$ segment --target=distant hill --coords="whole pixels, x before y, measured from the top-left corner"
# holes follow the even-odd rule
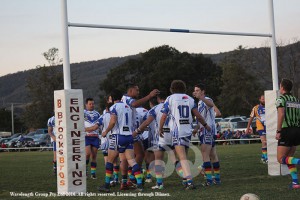
[[[109,71],[110,70],[120,65],[129,59],[137,58],[141,55],[133,55],[131,56],[110,58],[94,61],[84,62],[71,64],[71,70],[72,78],[76,78],[76,84],[71,87],[75,89],[78,88],[83,89],[84,97],[94,97],[97,102],[100,94],[99,85],[100,81],[104,79]],[[30,99],[27,94],[26,80],[31,71],[36,69],[29,70],[7,75],[0,77],[0,96],[1,100],[0,105],[7,104],[12,102],[19,103],[23,103],[30,102]],[[289,77],[294,76],[294,77],[299,89],[300,81],[300,42],[298,42],[293,44],[277,48],[278,52],[278,65],[280,77]],[[250,71],[259,77],[262,85],[264,85],[266,89],[272,89],[272,83],[269,48],[255,48],[251,49],[245,49],[245,53],[246,53],[253,57],[254,56],[256,60],[252,61]],[[215,63],[219,64],[226,56],[230,56],[231,52],[227,52],[216,54],[206,54],[205,56],[211,58]],[[291,68],[294,62],[296,69],[297,74],[292,74]],[[295,59],[291,59],[291,53],[286,53],[290,51],[293,53]],[[58,66],[53,66],[62,71],[62,65]]]
[[[135,56],[117,57],[111,58],[94,61],[84,62],[71,64],[71,69],[72,79],[75,78],[76,85],[72,85],[72,88],[77,89],[83,89],[84,97],[93,97],[98,100],[99,96],[99,82],[105,78],[107,73],[112,69],[120,65],[129,59],[138,57],[138,55],[133,55]],[[4,104],[12,103],[26,103],[31,101],[27,94],[26,80],[31,72],[36,69],[33,69],[6,75],[1,77],[0,78],[0,95],[1,99],[0,106]],[[62,71],[62,65],[58,66],[52,66]]]

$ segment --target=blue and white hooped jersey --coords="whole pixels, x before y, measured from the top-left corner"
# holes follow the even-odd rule
[[[52,134],[55,135],[56,135],[55,131],[54,127],[55,129],[55,116],[52,116],[52,117],[48,119],[47,125],[48,127],[52,127],[53,129]],[[53,140],[51,137],[51,142],[53,142]]]
[[[104,110],[103,115],[101,115],[101,117],[99,119],[99,124],[101,128],[102,132],[106,130],[109,124],[111,116],[110,118],[110,114],[111,115],[110,111],[108,111]],[[109,138],[111,134],[111,130],[107,135],[106,137]]]
[[[84,127],[86,128],[91,127],[97,124],[99,125],[99,121],[100,115],[97,111],[93,110],[93,111],[84,110]],[[99,135],[99,134],[98,130],[94,130],[96,131],[86,132],[86,137],[98,137]]]
[[[136,117],[137,113],[136,108],[132,106],[132,103],[136,101],[134,98],[130,97],[126,94],[121,98],[122,103],[123,102],[124,103],[132,109],[132,130],[134,130],[138,127],[136,123]]]
[[[213,134],[217,134],[216,132],[215,115],[214,107],[210,107],[207,105],[201,100],[198,103],[198,110],[199,112],[205,120],[207,124],[211,127],[211,131]],[[201,123],[197,123],[200,125],[200,134],[205,129]],[[208,97],[204,97],[208,100],[213,102],[214,101],[210,98]]]
[[[152,145],[153,143],[153,142],[155,139],[156,132],[155,121],[152,121],[147,127],[143,133],[142,135],[144,140],[148,138],[149,141],[150,139]],[[150,113],[151,109],[144,115],[143,120],[144,121],[148,120],[147,119],[150,115]]]
[[[125,135],[132,135],[132,123],[133,125],[132,118],[132,110],[128,105],[121,101],[114,104],[114,105],[110,107],[111,116],[114,115],[115,115],[117,116],[117,120],[115,125],[112,130],[112,134]]]
[[[137,109],[136,107],[136,127],[138,128],[147,118],[147,116],[148,110],[142,107],[138,107]],[[142,139],[146,139],[148,138],[149,130],[149,125],[144,131],[142,134]]]
[[[163,113],[161,111],[163,107],[164,103],[160,103],[149,111],[149,115],[151,115],[155,120],[155,132],[154,130],[155,141],[158,142],[159,145],[172,145],[172,135],[170,131],[169,122],[169,115],[167,118],[163,127],[164,137],[160,137],[159,134],[159,127],[161,118]]]
[[[193,119],[191,110],[195,108],[197,108],[197,106],[194,101],[194,99],[186,94],[177,93],[169,96],[166,100],[161,111],[162,112],[169,115],[170,119],[169,125],[174,137],[178,138],[191,136],[191,130]]]

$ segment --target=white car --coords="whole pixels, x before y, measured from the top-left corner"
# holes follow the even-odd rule
[[[235,116],[231,117],[230,117],[222,119],[219,123],[219,124],[221,127],[221,132],[222,132],[229,129],[232,131],[234,130],[237,124],[237,122],[246,120],[246,117],[242,116],[238,116],[234,117]]]

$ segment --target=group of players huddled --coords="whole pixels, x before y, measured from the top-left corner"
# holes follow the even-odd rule
[[[100,147],[104,155],[105,169],[105,182],[103,186],[99,187],[99,191],[106,192],[110,192],[110,187],[115,186],[120,184],[120,190],[127,190],[133,188],[137,191],[142,191],[144,183],[152,183],[153,174],[155,174],[156,184],[151,188],[159,190],[164,189],[164,181],[163,179],[165,170],[164,159],[164,154],[170,151],[175,153],[169,154],[177,172],[180,176],[182,183],[187,190],[195,188],[187,154],[191,139],[192,134],[198,134],[200,140],[203,164],[198,167],[205,178],[205,182],[200,185],[207,186],[218,185],[221,183],[220,176],[220,165],[216,151],[215,142],[216,135],[215,116],[220,114],[212,99],[205,95],[205,85],[202,83],[195,85],[193,95],[198,101],[186,94],[186,84],[180,80],[174,80],[171,84],[170,89],[171,95],[167,97],[167,93],[154,89],[146,96],[138,100],[139,88],[136,84],[129,84],[125,95],[120,91],[116,89],[112,90],[106,100],[106,108],[101,116],[95,109],[94,111],[94,100],[88,97],[85,102],[84,119],[85,121],[86,165],[90,165],[90,171],[87,166],[87,172],[92,179],[96,179],[97,157],[97,152]],[[48,130],[53,141],[55,141],[55,136],[53,130],[55,125],[53,116],[48,121]],[[54,155],[53,168],[56,175],[56,160],[54,151]],[[149,101],[150,110],[142,108]],[[197,127],[192,126],[194,118],[197,120]],[[151,162],[152,169],[152,174],[149,166]],[[119,182],[119,173],[121,173],[121,179]],[[145,161],[145,169],[142,168]]]
[[[90,177],[96,180],[97,152],[100,146],[104,156],[105,168],[105,184],[98,189],[103,192],[110,192],[110,187],[120,184],[120,190],[126,190],[132,188],[142,192],[144,182],[151,183],[153,174],[155,174],[156,184],[151,188],[159,190],[164,189],[165,166],[163,161],[165,152],[167,153],[181,179],[186,190],[195,188],[187,155],[192,135],[198,134],[201,146],[203,164],[197,168],[206,179],[202,186],[221,185],[220,174],[220,166],[215,145],[216,133],[215,116],[221,116],[219,109],[214,105],[213,100],[205,95],[205,85],[201,83],[194,86],[193,96],[197,101],[186,94],[186,84],[180,80],[174,80],[171,84],[169,97],[165,92],[154,89],[145,97],[138,99],[139,93],[139,87],[134,84],[129,84],[125,95],[115,88],[106,99],[106,108],[102,115],[94,110],[94,99],[86,98],[84,114],[85,126],[86,163],[87,167],[91,157],[90,170]],[[296,165],[300,165],[300,159],[293,157],[297,147],[300,143],[300,100],[290,94],[294,83],[287,79],[282,79],[279,91],[281,95],[276,101],[278,119],[277,124],[276,139],[278,140],[277,155],[278,162],[288,166],[292,179],[291,189],[300,189]],[[251,113],[247,129],[248,133],[251,123],[255,115],[257,124],[257,130],[260,135],[262,143],[262,154],[261,159],[263,163],[268,163],[265,118],[264,95],[259,98],[260,104],[254,107]],[[54,174],[56,175],[56,140],[54,131],[55,121],[54,116],[48,119],[48,132],[53,143],[54,156],[53,161]],[[141,106],[148,102],[151,107],[149,111]],[[196,127],[192,126],[194,118],[198,121]],[[151,162],[153,172],[151,175],[149,167]],[[144,161],[146,169],[141,168]],[[121,181],[119,181],[119,170],[121,174]]]

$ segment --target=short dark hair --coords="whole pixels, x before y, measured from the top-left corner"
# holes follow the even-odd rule
[[[94,101],[94,99],[90,97],[89,97],[87,98],[86,98],[85,102],[87,105],[88,101]]]
[[[193,87],[197,87],[201,89],[201,90],[205,90],[206,92],[206,85],[203,83],[199,83],[197,84]]]
[[[157,105],[158,104],[157,97],[153,97],[149,99],[149,102],[153,104],[151,105]]]
[[[166,99],[168,95],[167,96],[167,92],[163,91],[159,91],[161,92],[156,96],[159,98],[163,100],[165,100]]]
[[[185,93],[186,91],[186,85],[184,81],[180,80],[173,80],[171,84],[171,88],[170,88],[172,93]]]
[[[112,98],[113,103],[114,101],[121,100],[123,95],[121,91],[117,89],[113,89],[115,90],[112,90],[110,95]]]
[[[292,90],[293,86],[293,84],[291,80],[283,78],[281,81],[281,83],[280,83],[283,88],[286,92],[290,92]]]
[[[127,92],[128,90],[137,86],[138,85],[132,82],[130,82],[126,84],[126,88]]]

